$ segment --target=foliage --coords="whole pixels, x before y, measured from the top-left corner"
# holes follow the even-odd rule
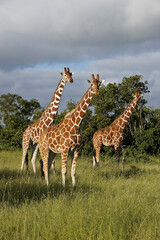
[[[37,119],[41,115],[42,109],[38,101],[34,99],[32,99],[29,101],[25,100],[21,97],[19,95],[8,93],[9,94],[4,94],[0,96],[0,117],[1,121],[0,138],[0,150],[1,148],[8,149],[14,147],[21,147],[22,137],[22,135],[27,126]]]

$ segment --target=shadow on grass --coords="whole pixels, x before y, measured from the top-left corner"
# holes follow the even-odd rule
[[[10,205],[17,206],[17,207],[22,204],[25,203],[29,204],[32,201],[38,202],[47,199],[51,199],[58,198],[61,196],[69,198],[73,198],[72,199],[76,197],[77,193],[80,193],[85,196],[95,191],[99,191],[102,189],[98,189],[93,186],[85,185],[77,185],[74,189],[71,184],[71,179],[66,179],[66,186],[67,187],[63,188],[60,180],[60,182],[55,182],[55,178],[53,182],[50,181],[50,183],[48,187],[46,185],[44,179],[41,179],[40,174],[37,177],[32,174],[27,173],[27,175],[23,174],[22,177],[18,171],[11,171],[7,169],[0,172],[1,181],[0,186],[0,203],[6,203]]]
[[[111,172],[107,171],[107,172],[102,174],[102,176],[108,179],[110,179],[114,177],[114,178],[118,178],[122,176],[126,178],[128,178],[140,176],[144,174],[145,172],[145,170],[141,170],[140,168],[133,165],[128,169],[123,171],[119,169],[115,169],[117,170]]]
[[[7,168],[6,168],[2,170],[0,170],[0,179],[2,180],[3,179],[7,179],[5,180],[10,179],[15,179],[20,177],[20,170],[18,174],[18,171],[14,170],[12,170],[12,171]]]
[[[139,176],[143,175],[145,172],[145,170],[141,170],[140,168],[133,165],[127,170],[123,172],[125,173],[122,173],[125,178],[127,178]]]

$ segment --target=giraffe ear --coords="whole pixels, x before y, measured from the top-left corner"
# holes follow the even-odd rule
[[[63,75],[63,72],[60,72],[61,75]]]
[[[91,80],[87,80],[87,82],[91,84]]]
[[[99,82],[99,74],[97,74],[97,79]]]

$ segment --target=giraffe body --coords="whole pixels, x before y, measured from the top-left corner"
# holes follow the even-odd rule
[[[43,169],[45,177],[46,183],[48,186],[48,173],[51,165],[54,160],[55,154],[59,153],[61,154],[62,164],[61,170],[62,174],[62,185],[65,186],[65,178],[67,166],[67,159],[69,151],[74,150],[74,155],[71,168],[72,185],[75,186],[76,163],[79,153],[79,149],[81,141],[81,137],[79,129],[80,124],[91,101],[93,94],[98,94],[98,90],[100,85],[99,74],[95,80],[93,73],[92,78],[91,86],[84,95],[80,101],[76,108],[66,115],[63,121],[59,124],[55,126],[50,126],[43,134],[40,139],[39,144],[40,153],[43,161]],[[52,151],[52,154],[49,153]]]
[[[21,168],[21,172],[23,171],[24,163],[26,159],[27,152],[31,141],[36,145],[34,148],[34,152],[33,152],[31,161],[32,163],[34,173],[36,173],[36,169],[35,165],[36,157],[38,150],[38,143],[41,135],[53,122],[57,113],[60,101],[66,82],[73,82],[72,75],[72,74],[69,69],[64,68],[64,73],[61,73],[63,77],[62,78],[59,83],[53,96],[50,103],[43,113],[39,120],[32,124],[28,126],[23,135],[23,139],[22,143],[23,151]]]
[[[112,124],[105,128],[102,128],[96,131],[93,136],[93,144],[95,152],[95,156],[93,158],[93,166],[94,168],[96,164],[99,165],[99,157],[102,145],[109,146],[114,146],[116,157],[117,166],[119,165],[120,153],[120,151],[122,147],[123,135],[123,131],[128,121],[133,110],[138,102],[138,101],[141,96],[139,93],[136,93],[134,100],[133,100],[125,110],[123,113],[123,114],[116,118]],[[125,150],[123,153],[123,169],[124,171],[124,166]]]

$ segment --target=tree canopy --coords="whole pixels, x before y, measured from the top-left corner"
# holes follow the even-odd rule
[[[20,96],[15,94],[7,93],[9,94],[4,94],[0,96],[0,118],[1,122],[0,139],[0,148],[9,148],[14,146],[17,147],[21,147],[22,137],[22,135],[24,131],[28,126],[30,124],[41,116],[42,112],[42,109],[39,102],[35,99],[31,99],[30,101],[25,100]]]

